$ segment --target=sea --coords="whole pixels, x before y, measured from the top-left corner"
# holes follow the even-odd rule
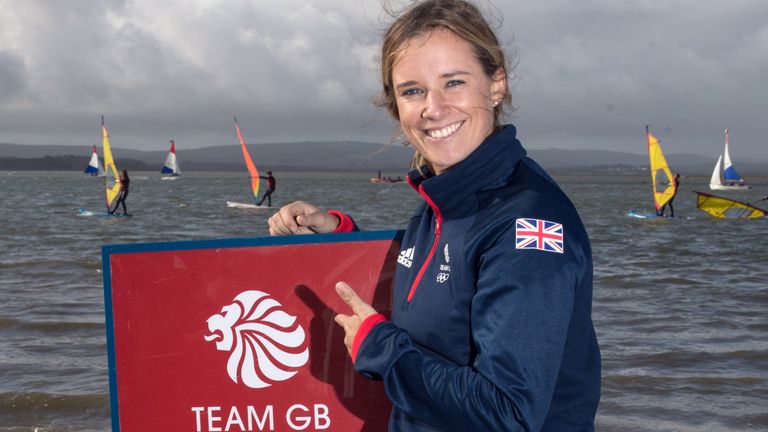
[[[768,220],[716,220],[696,209],[694,190],[708,191],[707,177],[683,177],[675,205],[675,218],[641,220],[627,217],[628,210],[653,211],[648,176],[553,175],[576,205],[592,239],[595,274],[593,317],[603,357],[602,397],[596,420],[598,432],[633,431],[768,431]],[[111,431],[101,248],[105,245],[267,236],[266,221],[273,211],[227,208],[226,201],[252,202],[244,173],[184,173],[176,181],[161,180],[158,173],[134,172],[127,204],[131,218],[79,217],[77,209],[103,210],[103,180],[71,172],[0,172],[0,432]],[[274,172],[278,182],[273,203],[276,207],[297,199],[351,213],[364,230],[401,229],[421,199],[407,184],[372,184],[369,173]],[[768,178],[750,178],[751,191],[723,193],[757,204],[768,192]]]

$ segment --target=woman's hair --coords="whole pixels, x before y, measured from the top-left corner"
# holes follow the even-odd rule
[[[416,2],[396,19],[386,32],[382,46],[380,62],[381,76],[383,87],[382,91],[375,99],[376,106],[385,107],[394,118],[399,120],[399,113],[394,92],[394,85],[392,80],[393,68],[399,56],[406,47],[408,42],[415,37],[426,34],[438,28],[448,29],[471,45],[475,55],[488,77],[493,77],[499,68],[503,70],[507,79],[508,68],[506,63],[504,50],[491,27],[477,6],[466,0],[426,0]],[[500,123],[499,117],[505,104],[511,104],[511,96],[508,85],[500,104],[494,107],[494,126],[498,127]],[[419,168],[426,161],[417,151],[412,162],[413,168]]]

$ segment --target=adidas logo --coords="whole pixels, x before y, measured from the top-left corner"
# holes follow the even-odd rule
[[[408,268],[412,266],[414,254],[414,247],[412,247],[400,252],[397,261],[398,263],[403,265]]]

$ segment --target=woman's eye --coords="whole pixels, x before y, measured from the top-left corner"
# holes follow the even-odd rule
[[[404,90],[401,94],[401,96],[412,96],[421,93],[421,90],[417,88],[411,88]]]
[[[462,80],[451,80],[447,82],[446,87],[453,87],[464,84],[466,82]]]

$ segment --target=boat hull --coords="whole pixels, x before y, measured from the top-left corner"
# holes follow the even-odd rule
[[[733,190],[740,191],[747,190],[751,189],[751,186],[747,185],[740,186],[738,185],[724,185],[710,184],[710,190]]]
[[[397,183],[401,183],[404,181],[402,180],[391,180],[383,179],[371,178],[370,181],[372,183],[384,183],[388,184]]]

